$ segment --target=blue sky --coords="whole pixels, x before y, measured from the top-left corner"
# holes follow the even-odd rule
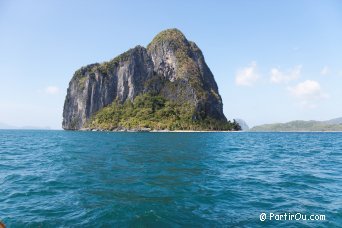
[[[242,118],[251,126],[264,123],[283,122],[298,119],[311,120],[309,119],[323,120],[342,116],[342,1],[300,1],[242,1],[71,1],[32,1],[0,0],[0,122],[18,126],[49,126],[56,129],[61,129],[63,104],[69,82],[75,70],[90,63],[106,61],[138,44],[146,46],[159,31],[169,28],[179,28],[189,40],[195,41],[204,53],[206,61],[215,76],[224,105],[224,112],[228,119]]]

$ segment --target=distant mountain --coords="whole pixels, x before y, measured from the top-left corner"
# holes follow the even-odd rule
[[[243,131],[247,131],[250,130],[250,129],[246,122],[242,119],[235,119],[235,120],[240,126]]]
[[[306,121],[298,120],[285,123],[266,124],[253,127],[250,131],[342,131],[342,118],[336,118],[338,119],[334,119],[326,121],[316,121],[312,120],[310,121]]]
[[[342,124],[342,116],[341,118],[337,118],[326,121],[324,121],[324,123],[329,124]]]
[[[44,127],[30,126],[26,126],[20,127],[9,125],[4,123],[0,123],[0,129],[11,129],[26,130],[51,130],[51,128],[49,127]]]
[[[46,126],[47,127],[43,127],[31,126],[24,126],[18,129],[29,130],[51,130],[51,128]]]
[[[9,125],[4,123],[0,123],[0,129],[16,129],[17,127]]]

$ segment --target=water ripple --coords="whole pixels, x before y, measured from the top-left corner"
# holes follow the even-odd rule
[[[181,227],[185,226],[206,227],[255,227],[270,226],[285,227],[299,226],[306,227],[339,226],[342,222],[342,133],[138,133],[76,132],[54,131],[30,131],[0,130],[0,220],[10,227],[68,227],[99,226],[138,227]],[[325,214],[328,221],[272,221],[260,222],[259,217],[260,212],[272,212],[276,213],[291,212]]]

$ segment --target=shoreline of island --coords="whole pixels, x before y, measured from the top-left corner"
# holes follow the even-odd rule
[[[111,130],[104,129],[100,129],[94,128],[95,129],[86,128],[82,128],[76,131],[81,131],[100,132],[141,132],[160,133],[198,133],[220,132],[244,132],[242,131],[237,131],[219,130],[171,130],[167,129],[159,130],[147,128],[132,128],[134,129],[119,128]]]
[[[342,131],[242,131],[244,130],[237,131],[217,130],[153,130],[148,128],[130,129],[115,129],[111,130],[101,129],[95,129],[83,128],[75,131],[92,132],[126,132],[139,133],[143,132],[150,133],[217,133],[221,132],[226,133],[236,133],[240,132],[255,133],[342,133]]]

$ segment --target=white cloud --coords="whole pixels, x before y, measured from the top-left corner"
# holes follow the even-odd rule
[[[324,66],[321,71],[320,74],[322,75],[326,75],[330,73],[330,68],[328,66]]]
[[[45,93],[52,95],[57,94],[61,91],[60,90],[58,87],[54,86],[48,86],[44,89]]]
[[[294,67],[286,72],[282,72],[279,68],[272,68],[270,71],[270,79],[272,83],[276,83],[278,84],[283,83],[287,83],[290,81],[296,80],[300,77],[302,65],[298,65]]]
[[[293,96],[298,100],[300,105],[307,108],[313,108],[317,107],[318,102],[322,100],[323,99],[328,98],[328,95],[323,92],[320,85],[317,81],[310,80],[306,80],[306,81],[300,83],[293,87],[290,87],[289,90],[292,96]]]
[[[244,68],[237,71],[235,78],[235,81],[236,85],[241,86],[252,86],[259,78],[259,76],[256,70],[257,65],[255,61],[253,61],[250,65],[250,66]]]

